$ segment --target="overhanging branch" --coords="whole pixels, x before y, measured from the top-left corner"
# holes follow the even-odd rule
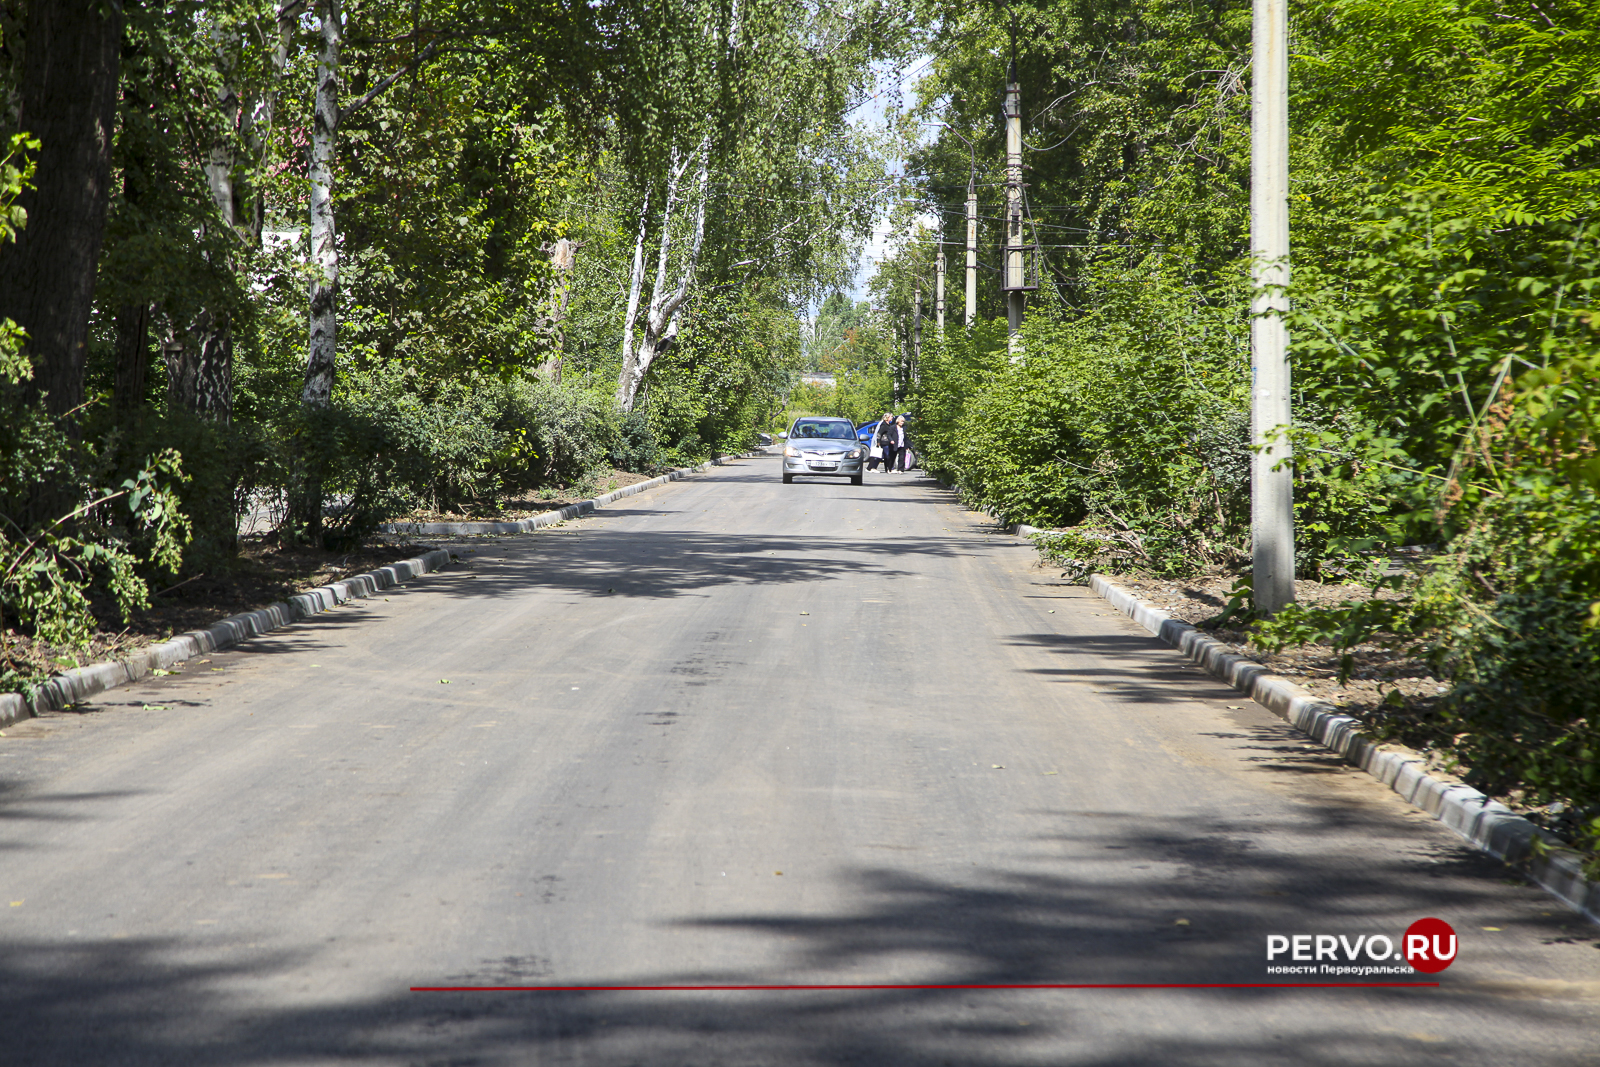
[[[443,46],[449,38],[439,38],[432,42],[413,59],[402,67],[381,80],[367,92],[344,108],[339,112],[338,121],[341,126],[358,110],[370,103],[400,79],[409,75],[443,51]]]

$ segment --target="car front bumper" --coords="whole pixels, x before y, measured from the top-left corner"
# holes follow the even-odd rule
[[[802,455],[798,457],[783,456],[782,461],[783,473],[792,475],[839,476],[856,476],[863,473],[863,460],[859,457],[852,459],[842,454]]]

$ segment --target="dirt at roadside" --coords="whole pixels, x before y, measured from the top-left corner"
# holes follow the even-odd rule
[[[1449,734],[1434,722],[1434,709],[1450,686],[1399,641],[1387,645],[1377,640],[1350,648],[1350,677],[1339,682],[1342,653],[1321,645],[1304,645],[1269,654],[1251,645],[1241,629],[1209,624],[1225,610],[1233,576],[1211,576],[1166,580],[1118,576],[1110,579],[1177,619],[1193,624],[1237,653],[1296,683],[1362,723],[1375,736],[1387,738],[1381,747],[1419,757],[1434,776],[1461,783],[1469,770],[1451,751]],[[1296,601],[1307,606],[1334,607],[1345,601],[1361,602],[1377,596],[1396,598],[1392,589],[1377,592],[1365,585],[1297,581]],[[1560,834],[1552,809],[1527,805],[1517,793],[1496,795],[1492,798]]]
[[[1219,575],[1161,580],[1118,575],[1110,579],[1179,620],[1192,623],[1236,653],[1262,665],[1358,720],[1378,736],[1392,737],[1383,747],[1419,757],[1436,776],[1459,782],[1466,770],[1448,749],[1434,744],[1428,727],[1436,704],[1450,687],[1419,658],[1409,653],[1402,643],[1367,642],[1342,653],[1322,645],[1303,645],[1268,654],[1250,643],[1244,631],[1234,626],[1217,627],[1213,621],[1224,612],[1235,577]],[[1368,585],[1296,581],[1296,602],[1312,607],[1334,607],[1343,602],[1397,596],[1391,589],[1375,594]],[[1339,681],[1343,655],[1351,657],[1349,678]],[[1523,810],[1515,796],[1496,797],[1515,810]]]
[[[1422,714],[1449,687],[1420,660],[1406,654],[1403,648],[1372,642],[1350,649],[1352,671],[1346,683],[1338,681],[1343,654],[1319,645],[1300,646],[1269,654],[1251,646],[1241,629],[1202,625],[1223,613],[1234,578],[1230,576],[1210,576],[1172,580],[1154,580],[1120,576],[1112,579],[1176,618],[1198,626],[1236,652],[1267,666],[1273,673],[1288,677],[1323,699],[1361,718],[1363,710],[1375,711],[1390,691],[1398,691],[1409,709]],[[1373,590],[1365,585],[1296,581],[1296,602],[1309,607],[1334,607],[1345,601],[1361,602],[1373,598]],[[1386,589],[1375,595],[1391,600],[1398,594]]]
[[[151,606],[125,622],[107,605],[101,605],[101,626],[87,650],[77,651],[53,647],[10,629],[0,636],[10,669],[36,680],[71,668],[118,657],[183,632],[204,628],[232,615],[260,608],[306,590],[334,582],[401,560],[414,558],[436,547],[381,535],[370,536],[357,549],[338,552],[282,544],[275,534],[241,539],[241,554],[224,569],[197,575],[164,589],[152,588]]]
[[[524,493],[497,501],[486,501],[464,506],[459,510],[418,509],[395,518],[393,522],[517,521],[562,508],[590,498],[648,480],[656,475],[613,470],[610,474],[598,477],[593,486],[548,488]]]

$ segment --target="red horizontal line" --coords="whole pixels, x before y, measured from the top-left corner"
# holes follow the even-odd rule
[[[1252,983],[1004,983],[982,984],[752,984],[704,985],[583,985],[561,986],[411,986],[411,992],[582,992],[605,991],[826,991],[853,990],[1109,990],[1132,989],[1277,989],[1300,988],[1435,988],[1440,982],[1391,981],[1387,982]]]

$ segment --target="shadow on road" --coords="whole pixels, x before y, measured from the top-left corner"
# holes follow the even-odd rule
[[[453,568],[430,580],[429,588],[449,596],[483,598],[512,597],[534,586],[598,596],[657,598],[691,595],[722,587],[745,584],[792,584],[867,576],[896,579],[918,573],[910,561],[917,558],[959,556],[973,552],[971,538],[852,538],[801,536],[770,536],[671,531],[632,532],[602,531],[594,535],[570,539],[547,538],[513,546],[485,546],[462,567]],[[468,572],[482,577],[468,580]]]
[[[1167,1067],[1370,1064],[1533,1064],[1554,1067],[1592,1063],[1593,1010],[1570,996],[1521,996],[1444,975],[1445,989],[1255,989],[986,991],[953,989],[697,992],[408,992],[409,985],[919,983],[1245,983],[1306,981],[1265,975],[1266,933],[1400,934],[1410,918],[1490,906],[1480,858],[1460,850],[1436,862],[1438,878],[1419,877],[1419,857],[1402,855],[1362,867],[1331,856],[1266,848],[1276,834],[1307,834],[1306,825],[1201,816],[1176,822],[1107,811],[1038,812],[1055,829],[1039,836],[1027,870],[974,870],[959,883],[886,866],[841,874],[851,902],[836,911],[680,918],[682,931],[736,931],[771,946],[782,964],[751,970],[552,975],[534,956],[507,956],[468,961],[450,975],[396,974],[392,993],[372,998],[302,993],[312,975],[322,984],[336,968],[319,945],[264,954],[244,930],[213,940],[9,940],[0,956],[7,1053],[16,1063],[157,1065],[310,1064],[587,1064],[599,1067],[750,1064],[1017,1067],[1035,1063]],[[1104,863],[1075,861],[1071,878],[1040,864],[1064,843],[1104,855]],[[1130,868],[1165,871],[1116,892]],[[1502,960],[1523,973],[1539,973],[1539,961]]]

